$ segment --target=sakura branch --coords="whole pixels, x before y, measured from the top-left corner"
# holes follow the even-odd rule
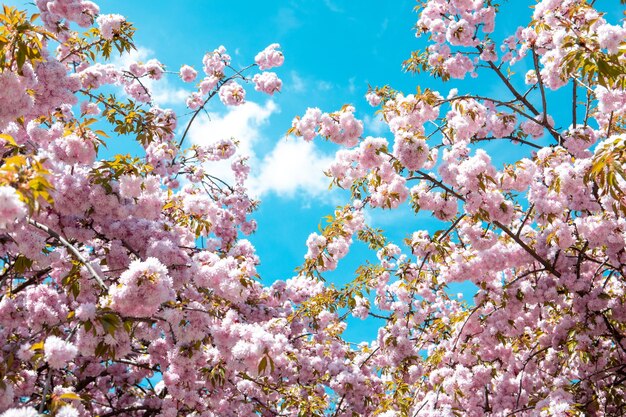
[[[103,290],[108,290],[108,288],[104,282],[104,281],[95,270],[91,264],[82,254],[82,253],[67,240],[57,232],[31,218],[27,218],[27,223],[43,231],[51,237],[55,238],[73,254],[89,272],[93,278]]]
[[[0,131],[0,258],[5,265],[0,280],[0,417],[19,415],[165,417],[180,415],[434,416],[625,415],[626,266],[624,157],[626,153],[625,28],[586,2],[538,0],[527,25],[510,34],[496,27],[496,15],[513,6],[490,1],[432,0],[420,2],[416,30],[428,39],[427,50],[413,53],[404,67],[441,77],[451,87],[437,92],[430,83],[405,94],[388,85],[368,88],[364,100],[333,110],[304,107],[287,132],[310,142],[318,136],[340,147],[327,171],[329,182],[349,196],[305,242],[303,266],[284,280],[263,281],[257,269],[261,260],[247,236],[257,229],[254,212],[259,203],[247,197],[249,168],[234,139],[186,147],[191,128],[212,98],[229,107],[245,104],[247,87],[269,95],[281,92],[283,83],[273,71],[285,61],[278,44],[271,44],[254,56],[254,63],[238,70],[224,46],[213,47],[175,72],[156,59],[119,65],[108,60],[131,49],[134,28],[122,15],[100,14],[97,4],[84,0],[37,0],[39,18],[6,5],[0,17]],[[193,87],[182,112],[156,107],[150,89],[170,75]],[[454,81],[486,74],[506,88],[502,96],[461,90],[471,85]],[[390,130],[386,137],[369,137],[360,118],[366,100]],[[122,137],[139,145],[137,154],[102,159],[101,146]],[[358,344],[345,339],[351,315],[373,330]],[[369,223],[383,216],[393,220],[404,238],[399,242]],[[332,282],[333,273],[345,262],[359,264],[344,287]],[[219,162],[232,170],[233,184],[214,174]],[[559,98],[565,85],[572,105]],[[577,103],[578,86],[585,90],[585,99]]]

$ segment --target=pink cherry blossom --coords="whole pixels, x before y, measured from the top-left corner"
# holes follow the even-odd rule
[[[219,97],[222,103],[228,106],[234,106],[243,104],[245,101],[245,91],[241,85],[236,82],[232,81],[222,86],[219,90]]]
[[[118,33],[122,25],[125,21],[125,17],[118,14],[102,14],[104,15],[99,15],[96,19],[97,24],[99,25],[101,34],[103,38],[109,40],[113,39],[114,35]]]
[[[280,92],[282,85],[282,81],[278,78],[276,74],[272,72],[262,72],[264,73],[254,75],[253,80],[255,84],[255,90],[263,92],[267,94],[272,95],[276,92]]]
[[[381,102],[382,101],[380,97],[376,93],[372,92],[370,92],[365,96],[368,103],[373,107],[374,107],[378,106]]]
[[[197,73],[197,71],[193,69],[194,68],[188,65],[183,65],[180,70],[180,75],[181,79],[185,82],[192,82],[196,79]]]
[[[76,346],[56,336],[49,336],[45,341],[44,346],[45,360],[52,368],[59,369],[63,368],[65,366],[76,357],[78,350]]]
[[[25,204],[20,200],[19,196],[14,188],[9,186],[0,186],[0,228],[4,229],[21,219],[25,216],[27,212]]]
[[[130,264],[128,269],[120,277],[120,285],[112,288],[111,293],[112,308],[126,315],[139,317],[152,315],[158,310],[161,304],[169,300],[173,297],[171,277],[168,274],[167,268],[156,258],[149,258],[144,261],[135,261]]]
[[[260,70],[264,70],[280,66],[284,63],[284,57],[281,51],[276,50],[281,47],[278,43],[273,43],[260,52],[255,56],[255,62],[259,67]]]
[[[274,232],[253,216],[259,203],[248,195],[256,180],[258,158],[247,158],[229,134],[199,143],[195,124],[218,98],[225,105],[243,104],[247,86],[269,94],[283,90],[278,74],[263,71],[284,63],[278,44],[271,44],[247,67],[219,47],[172,73],[156,58],[129,64],[115,57],[118,49],[132,49],[132,28],[121,15],[100,15],[98,6],[86,0],[36,0],[40,21],[27,12],[12,14],[17,23],[5,27],[7,42],[0,68],[0,339],[0,416],[196,416],[240,415],[479,416],[624,415],[623,357],[626,308],[623,267],[626,263],[626,179],[624,175],[626,96],[621,73],[624,25],[595,9],[593,2],[541,0],[524,27],[495,29],[496,6],[481,0],[430,0],[419,3],[416,29],[424,48],[407,59],[406,68],[451,84],[443,87],[415,76],[416,87],[405,93],[396,86],[369,87],[366,97],[390,135],[364,138],[361,116],[373,110],[347,104],[332,112],[304,105],[287,133],[308,142],[321,136],[325,152],[336,151],[326,174],[336,202],[345,199],[301,245],[302,263],[292,277],[260,274],[263,260],[246,234]],[[200,60],[205,74],[187,95],[187,109],[180,113],[157,106],[159,88],[167,77],[193,83]],[[109,155],[118,136],[137,145],[132,155]],[[356,318],[368,329],[359,343],[346,335]],[[471,75],[488,87],[454,81]],[[111,46],[111,60],[102,55]],[[25,41],[30,51],[18,52]]]

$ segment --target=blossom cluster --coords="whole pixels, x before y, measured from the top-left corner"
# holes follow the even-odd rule
[[[296,136],[300,136],[308,141],[312,140],[315,136],[319,135],[335,143],[348,147],[354,147],[358,142],[360,137],[363,132],[363,123],[354,116],[355,107],[351,106],[344,106],[340,111],[333,113],[323,113],[319,108],[309,108],[302,117],[296,117],[292,123],[292,131]]]
[[[246,92],[244,88],[236,79],[240,79],[246,82],[251,81],[236,71],[232,75],[228,75],[228,71],[231,67],[231,57],[223,45],[213,51],[206,54],[203,59],[203,70],[206,76],[198,85],[198,91],[191,93],[187,100],[187,107],[195,111],[203,107],[216,91],[222,103],[227,106],[236,106],[245,103]],[[255,90],[271,95],[281,90],[283,84],[275,72],[264,72],[255,74],[251,79],[255,86]],[[255,60],[258,67],[263,70],[282,65],[284,61],[283,53],[278,50],[280,44],[272,44],[257,54]],[[185,82],[193,82],[197,76],[197,71],[188,65],[183,65],[180,70],[181,79]]]
[[[345,189],[351,201],[337,209],[318,232],[308,235],[303,264],[293,276],[267,283],[259,277],[259,256],[247,236],[258,228],[251,214],[259,203],[248,196],[246,185],[251,171],[233,138],[185,148],[186,132],[212,97],[230,106],[245,103],[245,83],[269,95],[282,91],[282,81],[270,70],[285,61],[277,43],[262,50],[249,68],[237,71],[223,46],[204,55],[201,71],[184,64],[178,73],[183,82],[198,84],[186,103],[194,112],[188,119],[153,103],[151,88],[168,74],[158,59],[124,65],[99,61],[103,51],[132,48],[132,25],[119,15],[100,15],[97,4],[83,0],[36,0],[43,24],[8,6],[3,10],[3,37],[0,71],[0,320],[0,417],[49,415],[54,417],[220,415],[446,416],[625,415],[626,407],[623,379],[626,318],[626,211],[624,163],[626,153],[625,26],[614,24],[587,2],[539,0],[531,23],[497,43],[492,39],[496,9],[490,0],[432,0],[423,3],[417,29],[431,38],[425,54],[414,54],[406,68],[425,67],[446,81],[491,70],[507,91],[506,97],[482,96],[453,88],[446,93],[420,88],[410,95],[386,87],[369,89],[366,98],[389,128],[390,138],[366,136],[354,105],[329,113],[313,107],[294,119],[289,132],[309,142],[319,136],[340,146],[327,173],[333,185]],[[329,282],[359,240],[373,252],[344,287]],[[98,160],[109,134],[136,140],[144,152]],[[393,209],[406,238],[397,243],[369,224]],[[377,330],[372,340],[355,344],[343,337],[351,314]],[[564,117],[552,92],[568,84],[577,96]],[[219,164],[232,170],[232,184],[214,175]],[[474,294],[452,294],[459,282],[476,289]],[[523,62],[520,75],[503,69]],[[93,27],[86,35],[73,30],[75,26]]]

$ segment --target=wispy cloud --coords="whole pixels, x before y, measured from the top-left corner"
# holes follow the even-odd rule
[[[344,10],[331,0],[324,0],[324,3],[329,10],[335,13],[342,13],[345,11]]]
[[[382,135],[390,132],[388,127],[385,123],[380,116],[374,116],[366,115],[363,119],[364,124],[366,132],[376,135]]]
[[[351,77],[349,80],[348,86],[348,90],[350,94],[354,94],[356,91],[356,82],[355,84],[356,79],[355,77]]]
[[[275,27],[279,35],[283,35],[301,26],[303,24],[297,16],[295,10],[292,8],[280,8],[277,13],[274,19],[275,23],[274,27]]]
[[[291,82],[287,85],[287,89],[292,91],[296,93],[301,93],[305,91],[306,89],[306,84],[303,78],[295,71],[291,71],[290,75],[291,77]]]
[[[154,103],[162,106],[165,105],[180,105],[185,102],[190,93],[183,89],[173,87],[166,78],[150,84],[152,85],[147,88],[152,88],[152,96]]]
[[[333,84],[327,81],[322,81],[317,81],[316,86],[319,91],[328,91],[332,89],[333,88]]]
[[[389,19],[387,18],[385,18],[382,22],[379,31],[376,36],[379,38],[387,31],[389,23]]]
[[[254,145],[262,138],[261,131],[261,127],[268,122],[269,117],[279,109],[273,100],[268,100],[263,105],[250,101],[246,102],[239,106],[229,107],[226,113],[222,114],[215,112],[211,112],[206,116],[195,122],[191,127],[189,133],[192,142],[196,144],[208,144],[222,139],[235,138],[239,141],[239,151],[253,157],[254,151]]]
[[[300,94],[306,92],[310,93],[312,89],[323,92],[329,91],[336,87],[336,85],[329,81],[317,79],[299,73],[295,71],[289,72],[290,82],[286,86],[287,91]],[[350,79],[350,83],[349,87],[354,84],[354,79]]]

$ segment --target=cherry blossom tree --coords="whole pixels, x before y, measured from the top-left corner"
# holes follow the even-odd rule
[[[330,113],[312,107],[295,119],[289,133],[308,141],[321,137],[342,146],[327,173],[334,186],[347,190],[351,200],[334,212],[321,232],[309,235],[305,261],[294,278],[264,286],[258,278],[256,250],[245,237],[257,229],[252,214],[258,203],[247,196],[246,183],[250,170],[233,140],[189,147],[185,141],[190,127],[212,98],[232,107],[245,102],[247,84],[269,95],[281,90],[283,82],[270,70],[284,63],[279,45],[271,44],[247,68],[234,68],[227,50],[221,46],[203,56],[201,70],[185,64],[176,75],[196,88],[185,103],[192,112],[188,118],[154,104],[149,86],[170,75],[156,59],[122,66],[111,63],[112,56],[132,50],[134,28],[122,15],[100,15],[98,5],[86,0],[36,0],[39,16],[5,6],[0,18],[0,295],[0,416],[300,416],[557,416],[626,414],[626,249],[626,132],[626,27],[610,22],[588,2],[543,0],[535,6],[531,22],[500,43],[493,35],[498,6],[490,0],[431,0],[418,4],[417,34],[428,36],[429,47],[406,60],[404,68],[446,80],[493,76],[508,90],[505,97],[488,97],[452,89],[446,93],[420,88],[410,95],[386,86],[371,88],[365,97],[389,127],[393,138],[365,137],[352,104]],[[403,209],[428,212],[444,226],[440,231],[407,230],[405,242],[390,242],[381,231],[366,223],[368,211]],[[348,254],[355,239],[376,250],[378,262],[361,265],[350,284],[339,289],[323,278]],[[347,316],[383,319],[375,340],[355,346],[342,338]],[[141,157],[122,155],[99,161],[97,151],[115,135],[135,139],[145,150]],[[479,289],[468,302],[449,294],[449,284],[468,281]],[[231,185],[211,174],[215,162],[229,159],[235,180]],[[494,162],[483,144],[501,142],[512,160],[503,165]],[[554,112],[556,91],[566,89],[572,94],[567,118]],[[533,68],[521,77],[511,71],[519,61]]]

